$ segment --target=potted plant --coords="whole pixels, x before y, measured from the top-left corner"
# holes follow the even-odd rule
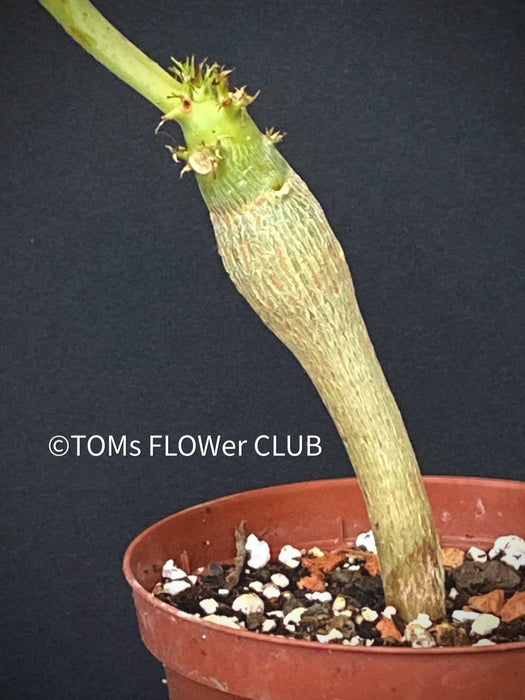
[[[275,147],[283,135],[272,130],[261,133],[246,110],[254,98],[243,89],[230,89],[227,70],[216,64],[175,61],[168,74],[123,37],[85,0],[41,0],[43,4],[84,48],[163,112],[159,126],[172,119],[180,123],[186,145],[170,149],[175,160],[185,162],[181,172],[193,171],[210,214],[222,260],[234,284],[266,324],[295,355],[309,375],[334,420],[360,482],[337,486],[347,501],[334,511],[362,513],[351,517],[336,535],[319,531],[319,538],[335,542],[352,535],[344,527],[366,526],[363,503],[375,537],[386,599],[406,623],[424,613],[434,622],[445,617],[444,569],[435,518],[404,423],[373,349],[356,300],[352,279],[343,252],[317,200]],[[152,574],[169,552],[149,530],[127,554],[126,572],[135,587],[141,627],[146,643],[167,666],[186,653],[209,659],[211,640],[215,640],[218,655],[226,642],[252,650],[259,639],[204,624],[205,632],[195,631],[197,623],[151,598]],[[179,556],[186,552],[200,566],[205,556],[226,560],[232,557],[231,544],[217,544],[212,553],[200,545],[202,532],[196,523],[205,519],[207,528],[212,527],[205,513],[221,512],[229,542],[232,527],[249,513],[255,528],[254,512],[264,512],[243,495],[238,506],[230,498],[160,523],[161,538],[176,539]],[[240,679],[224,682],[205,663],[202,672],[188,658],[189,671],[168,671],[183,689],[170,691],[173,697],[215,697],[218,693],[244,697],[264,697],[262,688],[239,690]],[[313,691],[306,673],[304,693],[315,692],[311,697],[339,697],[339,686],[328,687],[329,679],[345,671],[326,670],[325,691]],[[284,515],[272,546],[283,544],[292,527]],[[434,675],[424,681],[424,688],[439,684],[445,669],[433,660]],[[393,693],[406,686],[408,676],[388,686]],[[402,650],[390,650],[406,664],[413,663]],[[482,506],[491,513],[500,512],[497,496],[493,504]],[[459,519],[466,506],[458,501],[453,522]],[[304,651],[308,663],[318,652],[315,646]],[[287,660],[281,675],[287,675],[296,662]],[[269,656],[281,656],[273,639]],[[255,495],[255,503],[268,504],[266,495]],[[459,540],[469,531],[456,523]],[[302,531],[303,545],[316,533]],[[329,486],[320,482],[330,495],[332,504],[336,498]],[[508,663],[518,650],[518,645],[505,656]],[[500,533],[484,531],[480,540]],[[516,520],[500,524],[517,529]],[[175,624],[182,628],[176,636],[170,632]],[[511,484],[514,495],[521,490]],[[313,520],[319,525],[321,514]]]

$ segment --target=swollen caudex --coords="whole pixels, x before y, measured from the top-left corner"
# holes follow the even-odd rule
[[[405,531],[396,538],[398,542],[406,538],[409,525],[400,523],[399,515],[404,506],[392,508],[382,494],[380,484],[391,479],[390,492],[406,498],[406,512],[412,513],[423,492],[415,459],[402,420],[375,355],[356,301],[352,280],[342,249],[330,228],[323,211],[301,178],[290,169],[279,189],[267,189],[250,203],[233,209],[209,207],[222,261],[236,287],[261,318],[294,354],[308,373],[320,393],[340,432],[372,509],[371,522],[383,521],[383,532]],[[441,582],[435,572],[440,560],[417,555],[411,565],[420,566],[420,581],[425,589],[434,591],[440,600]],[[417,516],[429,541],[420,545],[422,551],[436,551],[429,506]],[[386,572],[389,554],[379,539],[378,549]],[[370,433],[370,426],[378,423],[378,416],[386,416],[376,435]],[[428,607],[427,611],[434,617],[440,616],[437,608]],[[374,512],[375,504],[382,501],[383,513]],[[406,603],[392,599],[402,611]],[[395,440],[392,444],[386,435],[394,431]],[[399,563],[408,558],[400,556]]]
[[[175,75],[181,82],[181,93],[174,95],[174,110],[162,119],[174,118],[181,124],[187,145],[171,153],[187,161],[183,170],[193,170],[210,213],[222,262],[237,289],[265,323],[295,355],[316,386],[339,431],[363,490],[382,568],[389,601],[407,621],[423,611],[436,620],[444,616],[443,571],[439,546],[430,508],[417,463],[404,423],[376,356],[356,300],[353,283],[344,253],[315,197],[274,146],[283,136],[272,130],[261,133],[245,109],[251,100],[244,89],[229,91],[226,71],[218,66],[188,64],[175,64]]]

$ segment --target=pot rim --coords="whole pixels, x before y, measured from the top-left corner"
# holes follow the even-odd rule
[[[520,650],[525,648],[525,642],[513,642],[484,646],[414,648],[408,647],[370,647],[342,645],[332,645],[316,641],[294,639],[273,635],[259,635],[244,629],[234,629],[219,625],[188,613],[166,603],[155,597],[140,584],[133,573],[130,562],[132,551],[141,540],[149,535],[150,531],[176,516],[219,502],[223,504],[228,501],[254,493],[289,490],[299,485],[313,485],[316,489],[319,485],[358,482],[354,476],[337,478],[297,482],[275,485],[238,492],[193,505],[166,517],[152,524],[135,537],[126,549],[123,560],[123,573],[135,596],[139,596],[146,602],[167,614],[195,625],[198,630],[209,630],[216,634],[220,633],[229,636],[265,643],[297,647],[301,647],[340,653],[353,653],[406,655],[415,653],[419,655],[480,654]],[[467,487],[474,484],[478,487],[503,486],[515,490],[525,490],[525,481],[483,477],[431,475],[422,477],[425,484],[453,482],[455,487]]]

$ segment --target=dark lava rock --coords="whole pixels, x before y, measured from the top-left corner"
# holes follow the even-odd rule
[[[385,605],[385,601],[383,588],[380,576],[373,576],[365,575],[354,579],[353,584],[344,584],[342,588],[342,593],[346,596],[356,601],[359,607],[367,607],[379,611],[383,609]]]
[[[209,563],[208,570],[208,574],[203,577],[203,584],[211,587],[222,588],[225,584],[225,574],[224,567],[219,563],[214,561]]]
[[[361,638],[366,639],[379,639],[381,636],[379,631],[374,625],[367,621],[364,621],[355,625],[355,629],[357,633]]]
[[[315,603],[302,613],[300,623],[297,631],[301,637],[314,638],[317,633],[322,630],[324,631],[330,619],[330,614],[327,610],[326,607],[319,603]]]
[[[285,616],[293,610],[298,607],[302,607],[304,604],[304,600],[299,599],[293,595],[289,595],[291,596],[286,597],[285,601],[282,607],[283,613]]]
[[[339,584],[353,585],[354,582],[362,577],[362,573],[358,570],[352,570],[348,568],[337,568],[331,575],[331,579],[335,582]]]
[[[495,589],[501,589],[506,590],[515,589],[521,582],[521,576],[512,568],[500,561],[493,560],[482,563],[473,561],[466,560],[462,565],[453,570],[450,574],[456,588],[461,592],[463,591],[469,595],[478,595],[487,593]]]
[[[492,635],[490,637],[491,640],[497,642],[495,643],[525,641],[525,615],[508,622],[502,622]]]
[[[245,620],[246,629],[253,631],[260,629],[263,623],[266,619],[264,613],[251,613],[246,616],[246,622]]]
[[[338,615],[330,618],[328,625],[330,629],[337,629],[343,634],[343,638],[348,639],[352,637],[356,634],[356,630],[354,622],[348,617],[344,615]]]
[[[315,603],[304,611],[301,616],[301,621],[306,623],[317,622],[326,622],[331,616],[331,614],[328,610],[327,606],[321,603]]]

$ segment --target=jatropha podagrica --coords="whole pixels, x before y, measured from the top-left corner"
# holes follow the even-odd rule
[[[407,621],[425,612],[434,620],[444,617],[444,577],[439,543],[417,461],[398,408],[376,356],[357,303],[351,275],[341,247],[315,197],[275,147],[283,135],[273,130],[260,131],[246,109],[253,99],[244,88],[230,89],[227,71],[221,65],[174,60],[169,74],[134,46],[101,16],[87,0],[40,0],[70,35],[97,59],[162,111],[161,125],[172,119],[182,128],[185,144],[170,150],[174,159],[185,161],[182,172],[193,171],[210,215],[223,263],[235,286],[264,322],[294,354],[309,375],[337,426],[362,488],[376,542],[387,602]]]

